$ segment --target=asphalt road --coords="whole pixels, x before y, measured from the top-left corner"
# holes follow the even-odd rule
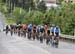
[[[61,42],[60,40],[59,47],[60,48],[56,48],[49,46],[51,45],[46,45],[45,41],[42,45],[39,41],[36,40],[34,41],[32,40],[28,40],[28,39],[23,37],[19,37],[16,35],[10,36],[10,34],[6,35],[4,32],[0,32],[0,54],[75,54],[75,44],[65,42]],[[2,25],[4,24],[4,18],[1,14],[0,16],[0,23],[1,21],[0,28],[1,26]]]
[[[75,44],[63,42],[60,41],[59,48],[55,48],[50,46],[51,45],[46,45],[45,41],[43,44],[36,40],[35,41],[31,40],[27,40],[29,39],[23,37],[19,37],[16,35],[10,36],[10,34],[6,35],[4,34],[6,33],[1,32],[0,35],[1,35],[0,38],[0,54],[6,54],[4,53],[9,54],[75,54]]]

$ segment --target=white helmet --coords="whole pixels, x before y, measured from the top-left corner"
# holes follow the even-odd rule
[[[44,26],[41,26],[41,28],[44,28]]]

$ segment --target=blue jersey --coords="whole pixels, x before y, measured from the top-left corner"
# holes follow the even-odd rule
[[[50,31],[53,32],[55,31],[55,27],[51,27]]]
[[[28,27],[28,31],[32,31],[32,26],[29,25]]]
[[[59,33],[60,32],[60,28],[55,28],[55,33]]]

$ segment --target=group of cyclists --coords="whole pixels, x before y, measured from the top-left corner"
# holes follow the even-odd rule
[[[9,25],[11,26],[6,25],[6,33],[7,35],[9,31],[12,37],[13,34],[18,34],[16,35],[26,37],[30,40],[32,39],[35,40],[36,39],[40,41],[40,43],[43,43],[45,40],[47,45],[50,44],[51,44],[51,46],[58,48],[59,43],[59,39],[60,29],[59,27],[52,24],[53,25],[36,25],[30,24],[28,25],[24,24],[20,24],[18,25]]]

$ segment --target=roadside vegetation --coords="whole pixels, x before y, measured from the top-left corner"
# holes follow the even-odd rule
[[[53,6],[50,10],[46,9],[48,8],[46,7],[44,2],[39,2],[41,3],[37,4],[38,3],[33,1],[31,4],[33,5],[30,5],[30,2],[26,8],[26,5],[23,9],[21,6],[17,7],[19,6],[15,6],[15,7],[10,13],[9,11],[9,7],[7,6],[8,5],[0,1],[0,12],[4,13],[6,17],[7,18],[6,23],[11,24],[15,24],[13,23],[19,24],[26,23],[24,24],[29,24],[30,23],[38,25],[39,24],[49,24],[47,25],[53,24],[58,25],[61,29],[61,31],[63,34],[74,35],[75,25],[75,4],[73,3],[74,4],[70,3],[66,3],[62,2],[59,6],[55,8]]]

